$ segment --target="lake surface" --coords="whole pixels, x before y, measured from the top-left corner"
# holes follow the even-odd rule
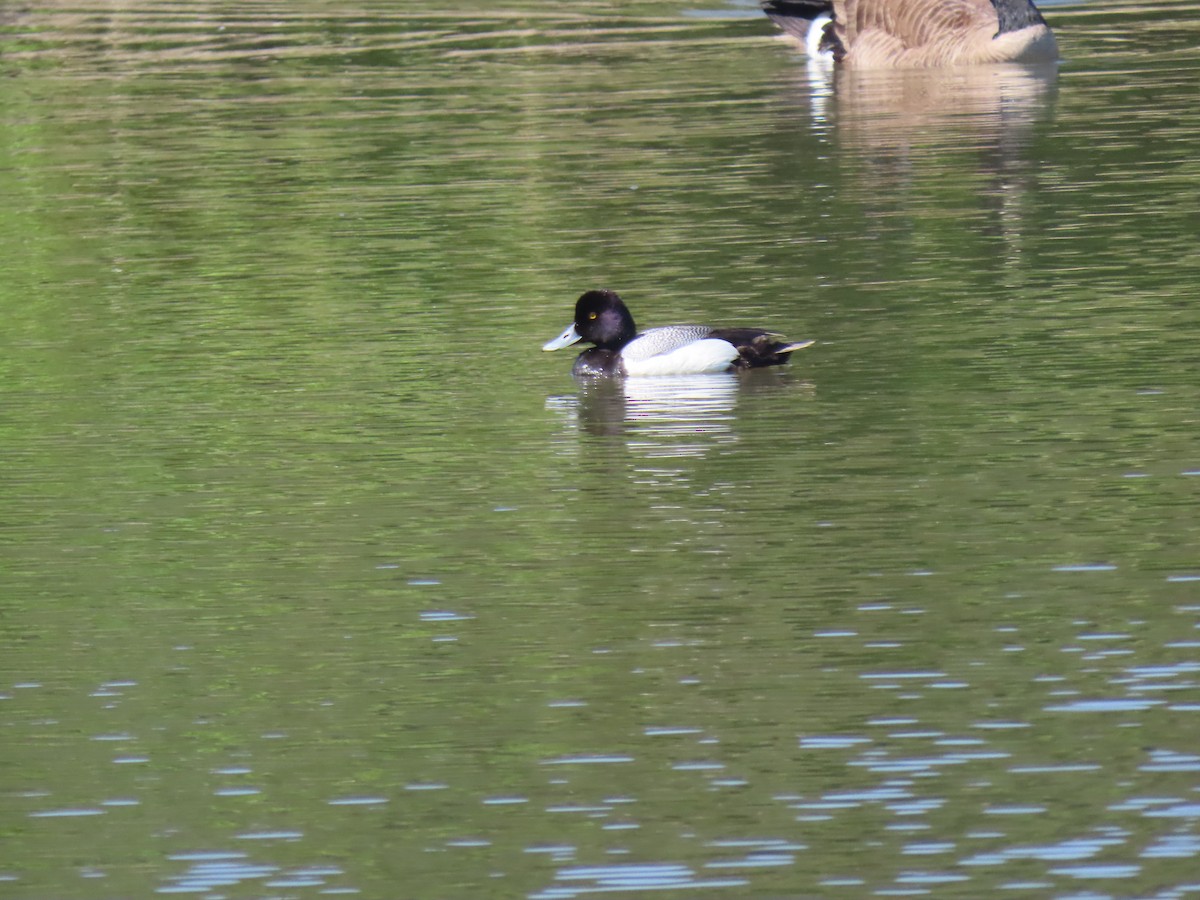
[[[0,836],[0,896],[22,900],[193,895],[206,898],[714,897],[1179,898],[1200,895],[1200,387],[1196,295],[1200,278],[1200,7],[1192,3],[1046,5],[1066,60],[1052,72],[1003,69],[828,79],[778,39],[754,5],[483,3],[429,12],[412,3],[91,4],[86,1],[0,9]],[[781,371],[584,386],[570,377],[572,353],[542,354],[585,288],[620,290],[642,326],[691,321],[762,326],[818,342]]]

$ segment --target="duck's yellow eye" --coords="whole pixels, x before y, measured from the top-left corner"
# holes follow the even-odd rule
[[[588,316],[589,320],[594,320],[596,319],[598,315],[597,313],[593,311],[594,312],[590,312]]]

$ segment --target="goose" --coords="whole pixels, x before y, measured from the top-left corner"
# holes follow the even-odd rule
[[[1054,35],[1031,0],[762,0],[763,11],[788,36],[802,42],[810,56],[830,56],[837,64],[854,69],[908,69],[1003,62],[1036,63],[1057,60],[1058,52]]]

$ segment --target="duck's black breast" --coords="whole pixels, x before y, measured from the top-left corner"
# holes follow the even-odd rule
[[[571,373],[578,377],[599,377],[619,375],[623,375],[619,351],[594,347],[581,352],[575,362]]]

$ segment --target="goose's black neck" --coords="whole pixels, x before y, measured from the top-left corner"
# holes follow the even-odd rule
[[[996,36],[1016,31],[1035,25],[1045,25],[1045,21],[1041,14],[1030,0],[991,0],[997,12],[999,27]]]

